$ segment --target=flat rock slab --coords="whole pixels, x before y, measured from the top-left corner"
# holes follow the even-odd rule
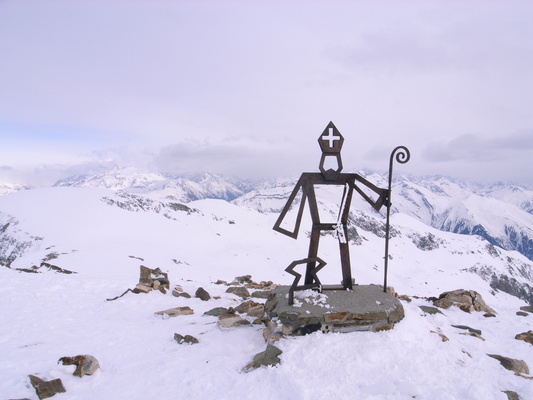
[[[404,310],[400,301],[392,295],[384,292],[382,287],[375,285],[359,285],[354,287],[354,291],[336,290],[328,290],[305,297],[299,292],[295,292],[295,303],[292,307],[288,303],[288,296],[289,286],[279,286],[273,290],[265,305],[267,316],[267,326],[272,333],[278,333],[295,336],[307,334],[319,330],[325,332],[378,331],[392,329],[395,323],[404,318]]]

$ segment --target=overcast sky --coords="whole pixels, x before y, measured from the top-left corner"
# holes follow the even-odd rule
[[[387,170],[391,149],[402,144],[411,150],[411,162],[394,170],[418,175],[437,174],[483,181],[505,181],[533,185],[533,1],[212,1],[52,1],[0,0],[0,180],[47,184],[69,175],[93,172],[115,165],[184,174],[206,171],[246,178],[263,178],[317,171],[321,152],[316,140],[331,120],[345,137],[342,155],[345,173],[364,169]]]

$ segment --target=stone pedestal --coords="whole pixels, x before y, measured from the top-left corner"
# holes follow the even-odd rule
[[[265,305],[267,322],[267,326],[272,333],[297,336],[320,330],[325,333],[330,332],[376,331],[392,329],[395,323],[404,318],[404,310],[400,301],[393,295],[383,292],[383,287],[375,285],[356,285],[352,291],[340,290],[325,290],[320,294],[314,293],[307,297],[301,292],[295,292],[295,303],[292,307],[288,305],[288,296],[289,286],[279,286],[272,291]]]

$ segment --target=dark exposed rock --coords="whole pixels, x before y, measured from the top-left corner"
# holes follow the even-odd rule
[[[517,310],[516,315],[526,317],[529,315],[527,312],[522,311],[518,311]]]
[[[175,333],[174,335],[174,339],[180,344],[186,343],[187,344],[195,344],[199,343],[198,339],[190,335],[186,335],[184,336],[178,333]]]
[[[172,294],[174,297],[178,297],[191,298],[191,295],[186,292],[181,292],[175,290],[175,288],[172,292]]]
[[[498,360],[502,366],[508,370],[521,374],[529,374],[529,370],[528,366],[525,361],[506,357],[500,355],[492,354],[486,354],[489,356]]]
[[[65,393],[66,391],[62,383],[61,379],[55,379],[50,381],[46,381],[38,377],[33,375],[29,375],[30,381],[32,385],[35,389],[39,399],[44,399],[49,398],[53,396],[58,393]]]
[[[440,295],[438,299],[434,300],[434,305],[438,307],[446,309],[452,306],[457,306],[463,311],[470,313],[473,311],[479,311],[491,313],[495,311],[487,305],[480,294],[475,291],[471,290],[458,289],[453,291],[445,292]]]
[[[204,289],[201,287],[199,287],[196,292],[195,295],[195,297],[199,298],[203,301],[207,301],[211,299],[211,297],[209,293]]]
[[[251,307],[247,310],[246,314],[250,317],[258,318],[259,319],[263,317],[265,313],[265,309],[263,304],[259,304],[259,305],[252,307]]]
[[[151,269],[141,264],[140,269],[140,276],[138,284],[136,285],[136,289],[140,292],[147,293],[151,291],[152,289],[161,291],[164,295],[169,287],[170,283],[168,279],[168,274],[162,272],[159,268]]]
[[[435,314],[439,313],[444,315],[437,307],[427,306],[422,305],[418,307],[425,313],[428,314]]]
[[[235,311],[239,313],[247,313],[249,309],[257,306],[261,305],[261,304],[251,300],[249,300],[247,301],[242,303],[238,306],[234,308]]]
[[[524,311],[529,313],[533,313],[533,306],[523,306],[519,308],[521,309],[519,310]]]
[[[258,290],[251,293],[251,297],[254,298],[267,299],[269,294],[272,292],[269,289],[268,291],[262,290]]]
[[[479,335],[483,334],[482,333],[482,331],[477,329],[472,328],[465,325],[450,325],[458,329],[467,330],[468,332],[475,333]]]
[[[519,396],[516,392],[512,391],[501,391],[507,395],[507,399],[510,400],[521,400]]]
[[[515,337],[515,339],[520,340],[522,340],[528,343],[533,344],[533,331],[530,330],[530,331],[518,334]]]
[[[268,344],[266,350],[262,352],[255,355],[252,362],[245,366],[243,370],[247,372],[258,368],[262,366],[274,366],[280,363],[279,355],[283,354],[281,350],[275,346]]]
[[[234,294],[244,299],[251,297],[249,292],[245,287],[237,286],[231,286],[233,287],[229,287],[226,291],[226,293],[229,293]]]
[[[223,307],[218,307],[214,308],[205,312],[204,311],[204,315],[213,316],[219,317],[221,314],[225,314],[228,313],[228,309]]]
[[[76,365],[76,369],[73,374],[75,376],[82,377],[85,375],[92,375],[100,366],[98,360],[94,356],[88,355],[78,355],[73,357],[63,357],[58,360],[58,364],[60,362],[64,365]]]

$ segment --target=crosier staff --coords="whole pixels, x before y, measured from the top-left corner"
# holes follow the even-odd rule
[[[391,200],[392,186],[392,175],[394,159],[399,163],[403,164],[407,163],[410,159],[410,153],[406,146],[397,146],[392,152],[390,158],[389,166],[388,189],[388,198],[386,206],[387,208],[386,226],[385,243],[385,250],[384,273],[384,292],[388,291],[387,290],[387,276],[388,270],[389,248],[390,224],[390,212],[392,204]]]

